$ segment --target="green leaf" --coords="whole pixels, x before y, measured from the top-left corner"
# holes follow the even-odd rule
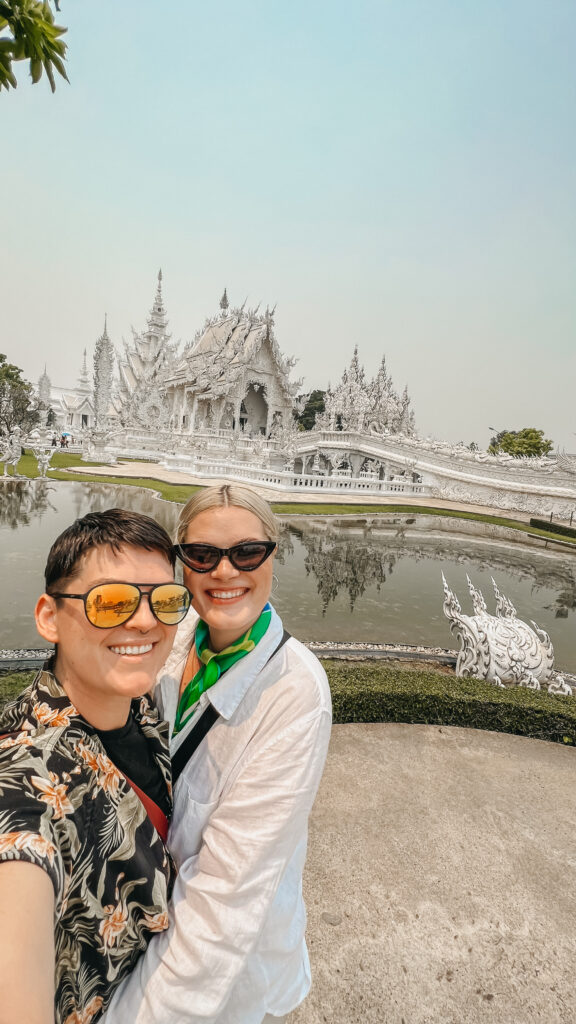
[[[42,75],[42,61],[37,58],[30,60],[30,73],[33,83],[37,83],[40,79]]]
[[[54,77],[52,69],[52,63],[49,59],[44,62],[44,67],[50,84],[51,90],[54,94],[55,90],[55,84]]]
[[[61,38],[67,31],[65,27],[55,24],[53,11],[48,0],[0,0],[0,31],[7,29],[13,36],[2,40],[2,52],[7,53],[10,46],[11,57],[13,61],[28,60],[32,83],[38,83],[44,68],[51,88],[55,92],[55,77],[54,70],[67,81],[67,77],[63,62],[66,57],[66,45]],[[0,88],[16,87],[16,82],[12,68],[5,60],[0,70]]]

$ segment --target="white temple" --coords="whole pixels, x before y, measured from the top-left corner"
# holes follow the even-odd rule
[[[225,477],[263,485],[270,491],[327,493],[327,497],[346,492],[365,496],[432,497],[540,515],[567,517],[576,510],[576,465],[567,457],[519,458],[489,453],[418,436],[407,387],[400,394],[394,387],[383,357],[375,378],[368,380],[356,349],[337,386],[327,388],[324,410],[310,431],[300,431],[293,416],[303,381],[290,379],[295,360],[283,356],[275,334],[274,310],[230,306],[226,289],[217,310],[184,348],[170,339],[160,271],[154,301],[145,326],[116,356],[106,326],[96,345],[93,382],[89,381],[85,358],[77,389],[53,388],[45,370],[37,389],[45,405],[48,397],[55,416],[55,427],[84,435],[86,453],[98,450],[98,458],[145,457],[200,479]]]
[[[275,337],[273,311],[266,310],[264,314],[242,307],[230,309],[226,289],[220,303],[220,312],[207,320],[171,371],[167,373],[165,383],[169,412],[169,429],[176,434],[191,435],[204,428],[267,436],[275,429],[292,419],[295,395],[302,381],[290,382],[290,372],[296,360],[283,358]]]
[[[38,397],[44,413],[52,412],[52,425],[54,430],[58,432],[65,430],[74,436],[81,437],[84,432],[93,428],[95,424],[93,394],[93,382],[87,367],[87,352],[85,348],[83,355],[83,362],[76,387],[66,388],[53,385],[45,367],[44,372],[39,379],[37,389]]]

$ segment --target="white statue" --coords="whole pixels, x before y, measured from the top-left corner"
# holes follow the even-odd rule
[[[49,448],[39,447],[34,447],[32,450],[34,456],[37,460],[39,477],[43,479],[47,479],[47,472],[52,458],[57,449],[54,447]]]
[[[0,439],[0,462],[4,462],[4,467],[3,476],[8,477],[7,469],[10,464],[13,468],[13,475],[18,476],[16,469],[22,453],[22,440],[21,431],[18,426],[14,426],[7,439],[3,440]]]
[[[459,638],[461,645],[455,672],[458,676],[482,679],[501,687],[522,686],[534,689],[547,688],[549,693],[572,695],[572,689],[554,670],[554,651],[549,636],[533,622],[531,627],[517,617],[516,610],[511,601],[502,594],[492,578],[496,601],[496,615],[489,614],[482,592],[477,590],[467,576],[474,612],[473,616],[463,615],[456,595],[450,589],[442,573],[444,592],[444,612],[450,623],[450,628]]]

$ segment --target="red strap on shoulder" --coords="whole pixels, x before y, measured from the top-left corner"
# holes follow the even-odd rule
[[[142,790],[124,773],[122,773],[127,782],[136,793],[144,806],[151,821],[164,843],[167,842],[169,823],[167,817],[158,805]],[[11,735],[16,735],[16,733],[0,734],[0,741]]]
[[[156,830],[165,844],[167,842],[169,825],[168,819],[159,806],[122,771],[122,774],[130,786],[137,794],[146,810],[149,817]]]

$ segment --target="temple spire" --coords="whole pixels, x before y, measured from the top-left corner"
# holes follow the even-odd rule
[[[220,301],[220,308],[225,315],[229,307],[229,301],[227,295],[227,290],[225,286],[225,288],[222,297]]]
[[[162,336],[166,334],[168,319],[166,311],[164,307],[162,289],[162,282],[163,278],[161,269],[159,269],[157,279],[157,287],[153,306],[148,317],[148,333],[154,334],[158,336]]]
[[[47,409],[49,407],[51,398],[51,382],[47,372],[47,364],[45,364],[43,373],[40,377],[38,383],[38,395],[40,403]]]
[[[83,362],[81,371],[78,379],[79,387],[85,390],[90,390],[91,387],[90,382],[90,375],[88,370],[87,361],[87,351],[85,347],[83,354]]]

